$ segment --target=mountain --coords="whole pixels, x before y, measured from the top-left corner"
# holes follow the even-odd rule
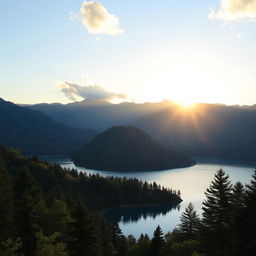
[[[195,156],[205,156],[235,160],[256,161],[256,110],[252,108],[232,106],[228,106],[217,104],[197,104],[190,109],[185,110],[181,108],[170,108],[141,118],[130,124],[142,129],[149,133],[152,137],[162,143],[167,147]]]
[[[30,154],[69,154],[89,141],[96,135],[96,131],[92,130],[79,129],[71,127],[58,123],[40,111],[34,111],[0,99],[0,144],[6,145],[6,146],[20,149],[23,153]]]
[[[76,164],[93,169],[112,170],[162,170],[193,165],[194,161],[188,157],[178,152],[168,150],[160,144],[151,139],[151,137],[141,130],[133,127],[117,126],[108,129],[104,132],[96,136],[91,142],[80,149],[73,155],[73,159]]]
[[[26,107],[33,110],[37,110],[41,111],[50,116],[56,121],[73,127],[80,128],[90,128],[103,131],[108,128],[113,126],[126,124],[134,121],[139,118],[149,114],[155,113],[168,107],[172,105],[173,103],[169,101],[165,101],[158,103],[150,103],[138,104],[130,102],[126,102],[118,104],[112,104],[105,101],[95,100],[85,100],[81,102],[76,102],[68,104],[61,104],[57,103],[51,104],[39,104],[27,106]]]

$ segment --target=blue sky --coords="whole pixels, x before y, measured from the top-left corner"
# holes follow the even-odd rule
[[[0,28],[2,32],[0,43],[0,65],[1,71],[0,82],[1,98],[18,103],[58,102],[69,102],[70,100],[60,87],[64,85],[66,90],[79,87],[66,88],[71,84],[78,85],[82,92],[83,87],[96,85],[101,89],[114,93],[110,95],[127,94],[127,100],[132,100],[140,102],[168,99],[184,102],[219,102],[229,104],[256,104],[256,24],[251,16],[249,22],[245,15],[249,11],[241,6],[236,6],[236,12],[226,12],[233,20],[226,24],[220,13],[221,0],[176,1],[172,0],[153,1],[149,0],[131,1],[104,0],[99,2],[110,13],[119,18],[119,27],[125,31],[117,35],[90,33],[81,21],[80,9],[84,1],[70,0],[57,0],[51,1],[43,0],[33,1],[26,1],[1,1],[2,14],[0,18]],[[250,15],[256,13],[256,1],[252,0]],[[211,6],[217,13],[216,18],[208,18]],[[73,21],[69,20],[70,12],[76,13],[79,17]],[[88,94],[76,94],[78,101]],[[240,17],[235,16],[238,9]]]

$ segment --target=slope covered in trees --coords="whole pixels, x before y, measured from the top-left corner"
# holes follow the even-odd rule
[[[151,139],[151,137],[141,130],[133,127],[117,126],[108,129],[104,132],[98,135],[88,144],[79,150],[72,156],[75,163],[92,169],[113,170],[162,170],[193,165],[194,161],[187,156],[181,153],[169,150],[168,150],[160,144]]]
[[[96,131],[92,130],[80,129],[74,128],[58,123],[41,112],[37,111],[33,111],[28,109],[0,99],[0,143],[6,146],[19,149],[26,154],[69,154],[90,140],[96,135]]]
[[[156,227],[152,238],[143,233],[138,240],[131,235],[125,237],[117,223],[109,223],[102,217],[86,207],[84,203],[92,195],[88,194],[77,193],[76,188],[81,189],[80,182],[85,186],[91,185],[95,189],[101,187],[94,183],[100,177],[94,176],[87,177],[72,171],[64,170],[58,166],[39,161],[35,158],[23,158],[16,151],[12,151],[1,148],[0,155],[0,255],[9,256],[124,256],[227,256],[255,255],[255,246],[256,236],[255,226],[256,220],[255,214],[256,196],[256,171],[251,182],[244,187],[240,182],[232,185],[228,177],[223,170],[218,170],[212,182],[206,192],[206,198],[203,204],[203,215],[201,221],[191,203],[180,217],[181,224],[170,233],[164,235],[160,226]],[[126,186],[132,190],[138,181],[109,178],[102,178],[100,185],[115,183],[124,192]],[[155,194],[179,196],[160,188],[155,184],[139,183],[144,192],[150,192],[150,197]],[[54,188],[47,178],[50,175],[60,187]],[[83,183],[85,178],[87,179],[87,183]],[[64,183],[59,183],[60,179]],[[68,189],[72,193],[67,193]]]
[[[116,223],[109,224],[99,215],[87,208],[100,210],[105,207],[118,206],[124,204],[171,203],[178,204],[181,200],[178,193],[159,186],[155,183],[151,184],[134,179],[103,178],[97,175],[86,176],[86,174],[78,173],[74,170],[64,170],[59,166],[40,161],[36,157],[24,158],[16,151],[0,147],[0,254],[7,256],[46,256],[85,256],[89,255],[106,256],[122,256],[128,254],[128,244],[119,227]]]

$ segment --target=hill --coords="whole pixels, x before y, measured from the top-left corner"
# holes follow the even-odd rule
[[[88,144],[83,147],[72,156],[75,163],[92,169],[113,170],[161,170],[193,165],[194,161],[188,157],[178,152],[168,150],[158,143],[151,139],[151,137],[141,130],[133,127],[117,126],[118,127],[113,127],[98,135]]]
[[[9,147],[17,148],[26,154],[69,154],[86,143],[94,137],[97,131],[74,128],[58,123],[40,111],[34,111],[0,99],[0,143]]]

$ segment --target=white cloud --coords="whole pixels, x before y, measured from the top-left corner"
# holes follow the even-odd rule
[[[237,21],[243,20],[256,21],[256,0],[221,0],[219,10],[216,11],[212,9],[209,14],[209,18],[217,19],[222,20],[226,22]]]
[[[76,20],[80,17],[79,16],[77,13],[71,12],[69,14],[69,20],[72,21]]]
[[[84,25],[90,33],[96,34],[100,34],[117,35],[123,33],[124,30],[120,28],[119,23],[119,18],[112,14],[108,12],[106,8],[101,4],[99,2],[89,1],[90,2],[84,1],[80,9],[81,17],[82,21]]]
[[[57,82],[57,84],[61,89],[61,90],[68,99],[74,101],[78,99],[80,97],[84,99],[91,100],[99,100],[110,101],[114,99],[123,99],[123,100],[127,98],[127,94],[119,94],[112,92],[109,91],[96,84],[95,85],[91,85],[83,86],[72,83],[66,81],[64,82]]]

